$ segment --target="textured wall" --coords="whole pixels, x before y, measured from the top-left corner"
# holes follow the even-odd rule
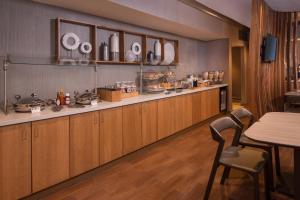
[[[207,71],[216,70],[221,69],[225,71],[225,74],[224,79],[227,83],[229,80],[229,54],[229,40],[227,39],[223,39],[225,40],[217,40],[209,42],[205,45],[207,46],[205,54],[206,54],[206,66],[203,68]]]
[[[175,70],[179,79],[190,73],[199,73],[217,66],[224,69],[228,67],[228,52],[223,50],[225,45],[229,44],[223,41],[205,42],[176,36],[114,21],[59,8],[35,3],[25,0],[0,0],[0,22],[1,26],[0,33],[0,55],[8,54],[29,57],[49,57],[54,55],[54,23],[53,19],[60,17],[108,26],[123,29],[178,39],[180,47],[179,51],[180,63],[176,70]],[[80,67],[46,66],[10,65],[8,75],[8,94],[11,101],[16,93],[25,96],[29,95],[33,92],[37,92],[42,98],[48,98],[56,96],[56,91],[62,88],[71,93],[75,90],[81,91],[123,80],[133,80],[137,78],[138,66],[101,66],[95,75],[94,68]],[[1,69],[1,96],[3,102],[3,72]],[[215,64],[216,57],[218,61]],[[218,52],[216,56],[214,52]]]

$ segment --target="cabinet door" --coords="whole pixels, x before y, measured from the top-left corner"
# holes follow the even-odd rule
[[[142,125],[141,108],[141,104],[133,104],[135,105],[123,106],[123,153],[126,154],[134,151],[142,147]]]
[[[148,102],[142,103],[142,140],[143,146],[150,144],[157,141],[157,101],[152,101]]]
[[[216,89],[211,90],[211,99],[210,103],[211,111],[211,117],[219,114],[220,112],[220,89],[218,88]]]
[[[0,128],[0,199],[18,199],[25,196],[29,195],[31,192],[31,124],[29,123],[24,124],[9,126]]]
[[[163,99],[158,101],[158,139],[161,139],[166,137],[174,133],[175,133],[176,129],[175,124],[175,108],[176,98],[174,97],[170,98]]]
[[[181,131],[182,130],[192,125],[192,95],[182,95],[176,97],[175,108],[175,132]]]
[[[89,112],[91,113],[86,113],[75,115],[70,116],[70,176],[72,177],[82,173],[99,166],[99,157],[100,159],[99,152],[100,154],[99,145],[100,142],[99,137],[99,112]]]
[[[122,121],[122,107],[118,107],[120,108],[116,108],[104,110],[100,111],[100,123],[101,121],[100,128],[100,164],[103,164],[113,160],[122,156],[123,154],[123,147],[122,142],[123,144]]]
[[[34,122],[32,124],[32,184],[33,192],[35,192],[60,182],[69,178],[69,117],[61,117],[52,119]]]
[[[202,121],[219,114],[219,89],[212,89],[210,90],[209,90],[201,92],[201,119]]]
[[[197,124],[197,123],[201,122],[202,119],[200,118],[202,117],[201,112],[202,112],[201,107],[201,99],[202,95],[201,92],[196,93],[192,94],[192,107],[193,109],[192,114],[192,118],[193,124]]]

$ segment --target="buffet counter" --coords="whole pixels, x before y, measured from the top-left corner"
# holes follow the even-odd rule
[[[83,108],[65,108],[57,112],[52,111],[51,106],[38,113],[16,113],[12,111],[7,115],[0,113],[0,142],[1,150],[0,154],[4,156],[4,160],[0,165],[4,170],[5,177],[1,181],[11,180],[7,186],[2,194],[7,195],[19,188],[23,189],[20,193],[16,194],[16,198],[25,197],[99,167],[119,158],[177,133],[210,118],[218,116],[222,112],[226,111],[226,91],[225,84],[180,91],[180,93],[142,95],[126,99],[119,102],[101,102],[94,106],[87,106]]]
[[[47,119],[66,116],[71,115],[101,110],[112,108],[129,105],[139,103],[156,100],[177,96],[194,93],[223,87],[227,86],[227,84],[220,84],[211,86],[207,87],[203,87],[194,89],[186,89],[179,93],[173,92],[169,94],[159,93],[161,94],[152,94],[140,95],[136,97],[125,99],[119,102],[109,102],[103,101],[94,106],[86,106],[83,108],[72,108],[64,107],[61,111],[57,112],[52,111],[50,106],[46,107],[46,109],[38,113],[17,113],[12,110],[6,115],[2,112],[0,114],[0,127],[3,126],[11,125],[29,122]]]

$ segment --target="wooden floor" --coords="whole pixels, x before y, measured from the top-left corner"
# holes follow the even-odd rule
[[[164,140],[104,166],[78,178],[70,183],[65,183],[51,190],[34,197],[34,199],[62,200],[165,200],[198,200],[202,199],[208,180],[212,163],[216,150],[216,143],[212,140],[209,130],[208,123],[171,137]],[[254,199],[254,190],[252,180],[246,174],[232,170],[230,177],[224,186],[219,185],[222,168],[219,168],[217,177],[216,177],[210,199],[232,199],[241,200]],[[291,149],[281,148],[281,156],[282,170],[286,171],[290,170],[293,163]],[[285,196],[274,193],[272,195],[273,199],[283,200],[289,198]],[[261,176],[261,199],[263,199],[263,176]],[[226,136],[227,141],[232,137],[229,131]]]

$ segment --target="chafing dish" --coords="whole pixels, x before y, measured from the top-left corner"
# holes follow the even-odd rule
[[[17,101],[14,105],[14,110],[17,112],[31,112],[33,108],[34,109],[40,107],[40,110],[44,110],[46,106],[46,102],[45,101],[38,98],[37,96],[38,95],[33,93],[30,97],[22,99],[20,95],[16,95],[15,97]]]
[[[75,93],[75,99],[77,104],[84,105],[91,105],[92,100],[93,101],[97,101],[98,102],[100,101],[98,96],[96,96],[98,95],[92,92],[86,91],[85,92],[81,94],[77,93]]]

